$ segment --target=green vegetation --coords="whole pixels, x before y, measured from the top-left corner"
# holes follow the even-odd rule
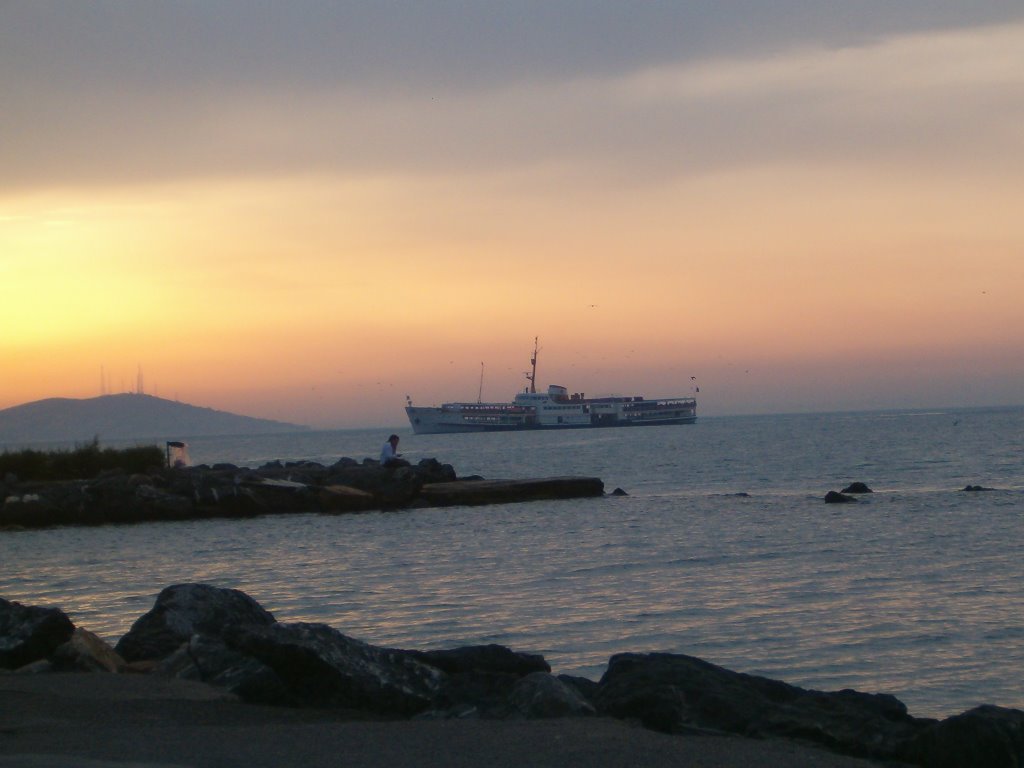
[[[90,479],[105,471],[120,470],[129,473],[143,473],[154,467],[162,467],[165,462],[164,452],[157,446],[142,446],[124,449],[100,448],[98,437],[89,443],[77,446],[72,450],[60,450],[44,451],[29,449],[12,452],[4,451],[0,456],[0,478],[11,472],[21,481]]]

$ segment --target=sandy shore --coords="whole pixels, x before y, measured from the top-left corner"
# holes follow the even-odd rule
[[[243,704],[207,685],[145,676],[94,674],[47,674],[32,676],[0,674],[0,767],[57,768],[115,766],[119,768],[189,766],[197,768],[296,766],[319,768],[403,767],[569,768],[644,767],[731,768],[768,767],[864,768],[878,763],[839,756],[796,743],[713,736],[668,736],[605,718],[529,721],[373,721],[339,711],[282,709]]]

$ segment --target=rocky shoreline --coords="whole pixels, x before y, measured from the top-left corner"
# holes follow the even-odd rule
[[[941,721],[912,717],[896,697],[847,690],[831,692],[809,690],[771,679],[734,672],[690,656],[661,653],[626,653],[613,656],[601,681],[554,674],[542,656],[493,645],[422,651],[378,647],[347,636],[325,624],[282,623],[244,592],[201,584],[182,584],[164,588],[153,606],[113,648],[73,622],[56,607],[26,606],[0,599],[0,668],[17,677],[75,671],[197,681],[251,704],[303,709],[334,710],[355,717],[388,720],[540,720],[599,717],[635,723],[664,734],[732,734],[768,740],[799,740],[843,755],[936,768],[1024,765],[1024,711],[984,705]]]
[[[512,480],[486,480],[477,476],[459,478],[452,466],[432,458],[385,469],[377,460],[343,458],[328,467],[315,462],[272,462],[255,469],[226,464],[177,468],[156,468],[142,475],[113,471],[89,480],[23,482],[11,474],[0,480],[0,529],[34,528],[73,525],[95,525],[217,518],[239,518],[270,514],[309,513],[337,514],[456,505],[472,505],[600,496],[605,492],[602,480],[590,477],[558,477]]]

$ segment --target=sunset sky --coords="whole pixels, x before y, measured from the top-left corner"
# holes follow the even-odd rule
[[[538,2],[333,2],[0,0],[0,409],[47,397],[87,397],[136,389],[140,369],[146,393],[203,406],[328,428],[403,424],[405,395],[421,405],[477,398],[482,364],[484,400],[507,400],[524,385],[534,338],[540,337],[539,386],[555,383],[590,394],[681,395],[698,385],[700,415],[1024,403],[1024,8],[1018,0],[621,2],[542,0]]]

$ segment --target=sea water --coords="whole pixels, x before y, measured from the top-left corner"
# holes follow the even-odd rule
[[[425,649],[493,642],[544,655],[555,671],[598,679],[612,653],[664,651],[694,655],[726,667],[825,691],[846,688],[897,695],[916,716],[946,717],[983,702],[1024,708],[1024,408],[702,418],[695,425],[474,435],[414,435],[402,428],[400,451],[413,461],[431,456],[453,465],[460,475],[511,478],[565,475],[596,475],[628,496],[337,516],[300,515],[0,533],[0,596],[28,604],[60,606],[79,625],[115,641],[170,583],[203,582],[244,590],[282,621],[318,621],[376,645]],[[275,459],[332,462],[343,456],[375,456],[391,429],[188,440],[193,463],[227,462],[254,467]],[[861,480],[875,491],[852,504],[824,504],[824,494]],[[993,489],[965,493],[967,484]]]

